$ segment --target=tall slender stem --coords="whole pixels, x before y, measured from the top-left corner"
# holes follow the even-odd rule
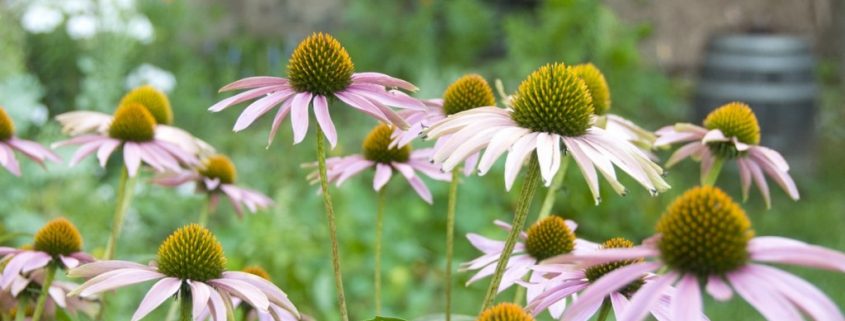
[[[598,316],[597,321],[606,321],[609,315],[612,306],[609,300],[610,299],[605,299],[602,304],[600,308],[600,311]]]
[[[198,220],[198,224],[202,226],[207,226],[208,220],[210,215],[212,204],[211,199],[211,195],[209,195],[206,199],[206,203],[201,210],[200,215]]]
[[[331,245],[332,259],[338,303],[342,321],[349,321],[343,284],[338,245],[335,217],[331,197],[328,186],[325,149],[324,134],[318,125],[317,128],[317,153],[322,196],[327,218]]]
[[[46,303],[46,299],[48,298],[50,286],[51,286],[55,277],[57,267],[57,263],[50,263],[47,267],[44,280],[42,283],[42,287],[38,297],[33,315],[30,321],[40,321],[43,314]]]
[[[499,258],[482,306],[482,311],[490,307],[494,300],[501,282],[503,274],[511,255],[519,234],[524,226],[540,177],[539,165],[536,156],[532,156],[529,162],[529,167],[523,183],[515,211],[512,227],[505,242],[505,246]]]
[[[543,201],[540,211],[539,210],[537,221],[539,221],[546,217],[550,214],[556,199],[557,193],[564,181],[570,158],[569,156],[565,156],[562,161],[561,165],[551,184],[548,189]],[[520,289],[524,289],[521,286]]]
[[[18,301],[17,307],[15,313],[15,321],[25,321],[26,319],[26,301],[28,300],[22,299]]]
[[[385,193],[386,187],[383,187],[378,193],[376,223],[375,246],[375,265],[374,278],[375,312],[377,316],[381,314],[381,295],[382,281],[381,277],[382,272],[381,261],[382,249],[383,227],[385,200]]]
[[[179,321],[192,321],[192,303],[191,296],[187,295],[187,291],[183,291],[182,295],[179,298]]]
[[[452,274],[454,239],[455,220],[457,201],[457,190],[460,172],[456,167],[452,172],[448,198],[447,212],[446,239],[446,259],[445,282],[445,298],[446,302],[445,307],[445,321],[451,321]]]
[[[121,173],[118,189],[117,201],[114,214],[110,236],[108,240],[104,257],[103,260],[109,260],[114,258],[116,251],[117,243],[123,224],[124,217],[131,201],[135,183],[135,177],[129,177],[127,168],[124,166]]]
[[[723,166],[724,162],[724,158],[719,156],[715,156],[715,160],[710,169],[707,173],[702,173],[701,182],[702,186],[713,186],[717,180]]]

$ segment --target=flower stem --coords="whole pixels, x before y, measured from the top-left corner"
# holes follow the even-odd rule
[[[451,307],[452,285],[452,266],[454,242],[454,238],[455,220],[457,200],[457,190],[459,178],[459,170],[456,168],[452,170],[452,174],[449,191],[447,211],[446,252],[445,288],[445,321],[451,321]]]
[[[40,321],[41,317],[43,314],[47,299],[49,295],[49,289],[52,284],[56,274],[57,264],[53,263],[49,263],[47,267],[45,274],[45,278],[42,284],[41,292],[39,294],[31,321]]]
[[[609,299],[605,299],[600,308],[599,314],[597,319],[595,320],[600,321],[604,321],[608,318],[610,310],[611,310],[611,305]]]
[[[538,215],[537,221],[539,221],[546,217],[550,214],[555,202],[556,197],[558,191],[564,182],[566,173],[570,160],[570,156],[565,156],[562,161],[560,167],[551,184],[548,189],[543,201],[541,208]]]
[[[18,301],[17,307],[15,311],[15,321],[25,321],[26,319],[26,299],[22,299]]]
[[[131,201],[135,183],[135,177],[129,177],[127,168],[124,166],[122,170],[118,187],[117,203],[116,204],[112,225],[111,232],[106,248],[105,254],[103,259],[108,260],[113,259],[116,253],[117,241],[121,231],[126,210],[127,210]]]
[[[702,186],[713,186],[717,180],[723,166],[724,162],[724,158],[722,157],[716,156],[713,165],[707,173],[702,173],[701,182]]]
[[[383,226],[383,222],[385,202],[385,186],[378,193],[376,223],[375,246],[375,265],[374,278],[375,312],[377,316],[381,314],[381,291],[382,283],[381,276],[382,272],[381,263],[382,248]]]
[[[337,298],[342,321],[349,321],[343,284],[338,245],[335,217],[330,192],[329,194],[326,164],[324,134],[318,125],[317,128],[317,151],[319,171],[323,202],[325,209],[328,223],[332,255],[332,264],[334,273]]]
[[[192,302],[190,296],[185,294],[187,294],[186,290],[179,298],[180,307],[179,312],[180,317],[179,318],[180,321],[192,321]]]
[[[529,167],[523,183],[515,211],[511,229],[505,242],[504,248],[499,258],[482,306],[482,312],[490,307],[494,300],[501,282],[503,274],[512,253],[518,237],[524,226],[540,177],[539,164],[535,156],[532,156],[529,162]]]
[[[211,211],[212,204],[211,201],[211,196],[210,196],[206,199],[206,203],[205,205],[201,210],[200,215],[198,220],[198,224],[202,226],[207,226],[208,221]]]

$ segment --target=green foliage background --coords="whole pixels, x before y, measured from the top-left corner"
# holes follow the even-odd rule
[[[277,202],[273,209],[238,219],[226,204],[212,218],[210,225],[225,247],[231,270],[254,264],[263,265],[303,312],[322,320],[337,320],[324,214],[315,186],[309,186],[299,164],[315,160],[314,135],[294,147],[287,121],[271,148],[264,149],[270,122],[265,118],[237,135],[230,130],[242,106],[215,115],[205,109],[223,97],[216,89],[229,82],[250,75],[283,75],[287,56],[298,39],[249,35],[242,27],[227,36],[216,35],[213,25],[228,14],[217,5],[195,6],[179,1],[142,1],[139,8],[154,22],[157,40],[144,46],[112,33],[74,42],[61,29],[49,34],[29,35],[17,24],[20,13],[9,7],[0,9],[0,104],[22,108],[42,103],[54,114],[73,109],[111,110],[124,92],[123,79],[132,67],[147,61],[174,73],[178,83],[171,95],[177,125],[210,142],[236,162],[241,184],[265,192]],[[685,119],[684,92],[659,71],[645,64],[637,51],[637,43],[649,34],[649,27],[625,25],[601,2],[582,0],[546,0],[535,10],[499,10],[481,0],[425,1],[350,1],[335,33],[349,51],[359,71],[379,71],[409,79],[423,89],[417,95],[424,98],[438,97],[449,83],[467,71],[481,73],[491,81],[500,78],[511,91],[534,67],[557,60],[571,64],[592,61],[606,73],[613,93],[614,111],[651,128]],[[386,228],[384,314],[413,319],[441,311],[445,240],[446,184],[429,181],[436,204],[428,206],[398,179],[389,185]],[[8,232],[32,233],[50,217],[67,216],[78,225],[84,236],[87,251],[102,253],[112,216],[119,161],[115,158],[105,170],[88,161],[74,168],[51,164],[46,172],[26,160],[22,179],[0,171],[0,220]],[[819,157],[817,172],[795,172],[803,200],[793,203],[778,189],[773,190],[774,209],[766,211],[758,194],[745,205],[759,235],[781,235],[845,250],[845,203],[841,199],[841,136],[823,134],[820,139],[827,146]],[[667,176],[674,189],[654,199],[628,179],[631,193],[623,199],[604,186],[603,204],[594,206],[582,178],[572,165],[554,212],[579,222],[578,236],[597,241],[620,235],[639,241],[653,233],[653,223],[673,198],[697,183],[697,164],[683,163]],[[371,188],[371,174],[362,174],[334,191],[347,293],[354,321],[372,318],[372,258],[375,194]],[[186,189],[172,190],[148,185],[146,174],[138,188],[120,243],[119,258],[143,263],[153,259],[158,245],[173,230],[196,219],[205,200]],[[516,194],[505,192],[500,169],[482,177],[463,177],[459,192],[456,259],[459,263],[479,255],[460,235],[473,232],[504,238],[504,234],[491,224],[494,219],[509,220]],[[375,121],[341,106],[334,106],[333,116],[341,134],[341,144],[330,153],[335,156],[358,152],[362,138]],[[454,305],[457,314],[476,314],[486,282],[462,287],[469,274],[458,273]],[[842,305],[845,300],[845,277],[837,273],[790,269],[817,285]],[[139,285],[110,296],[109,317],[127,319],[149,286]],[[746,304],[736,299],[726,304],[706,303],[711,320],[760,319]],[[54,121],[42,126],[21,127],[20,136],[47,144],[62,138]],[[825,95],[826,128],[839,128],[843,117],[836,107],[840,94]],[[740,197],[733,166],[728,166],[719,183],[733,196]],[[0,241],[21,246],[30,240],[28,235]],[[504,300],[513,296],[512,290],[500,295]],[[163,307],[150,320],[164,315]],[[60,150],[68,158],[71,150]]]

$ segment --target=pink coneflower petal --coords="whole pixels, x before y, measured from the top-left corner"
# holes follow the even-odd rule
[[[69,277],[80,278],[89,278],[106,273],[110,271],[125,269],[136,269],[153,271],[153,269],[145,265],[132,262],[113,260],[108,260],[106,261],[98,261],[86,264],[71,270],[67,273]]]
[[[116,140],[107,140],[101,144],[97,152],[97,156],[99,163],[101,167],[105,167],[109,158],[116,148],[120,146],[121,142]]]
[[[247,282],[241,280],[225,278],[209,280],[211,281],[207,282],[214,286],[224,289],[228,292],[231,293],[244,300],[257,309],[261,311],[267,311],[270,303],[266,296],[255,286]]]
[[[313,94],[309,93],[298,93],[293,98],[291,113],[291,120],[294,136],[294,144],[297,144],[304,140],[306,134],[307,134],[309,119],[308,108],[310,105]]]
[[[841,312],[835,303],[817,288],[808,282],[791,274],[775,268],[761,265],[752,264],[747,267],[747,271],[756,275],[766,282],[770,284],[797,306],[816,320],[845,320]]]
[[[81,145],[76,151],[70,159],[69,166],[75,166],[83,159],[93,153],[97,151],[102,145],[102,141],[94,141]]]
[[[738,294],[751,305],[768,320],[792,320],[799,321],[803,320],[800,313],[790,302],[779,293],[773,290],[770,285],[760,280],[755,276],[747,272],[747,267],[727,274],[726,276]]]
[[[739,170],[743,200],[747,200],[751,184],[751,175],[752,175],[750,167],[746,164],[746,160],[743,158],[737,158],[737,165]]]
[[[25,274],[37,269],[41,268],[45,266],[52,261],[52,257],[50,255],[43,252],[34,252],[35,254],[20,267],[20,273]]]
[[[295,93],[291,90],[280,90],[260,99],[257,100],[250,104],[239,116],[233,128],[233,131],[238,132],[243,130],[249,126],[262,116],[268,112],[279,103],[287,99]]]
[[[137,143],[131,142],[125,142],[123,147],[124,155],[124,159],[129,175],[130,176],[134,177],[137,173],[141,163],[141,151]]]
[[[153,285],[142,300],[139,306],[133,315],[130,321],[138,321],[147,315],[169,298],[175,294],[181,288],[182,281],[178,279],[168,277],[160,280]]]
[[[2,278],[0,278],[0,289],[4,289],[9,287],[14,279],[14,277],[19,275],[21,270],[31,259],[36,258],[36,252],[31,251],[27,251],[16,255],[8,262],[3,270],[2,274]]]
[[[487,238],[478,234],[472,233],[466,234],[466,236],[472,246],[479,250],[483,253],[488,254],[495,253],[499,253],[503,250],[504,246],[504,242]]]
[[[343,91],[335,93],[335,97],[336,97],[348,105],[365,113],[383,122],[388,123],[392,123],[373,103],[369,101],[364,98],[351,94],[346,93],[342,92]]]
[[[484,175],[492,166],[496,159],[498,159],[515,141],[519,139],[524,135],[530,132],[530,130],[517,127],[512,127],[508,128],[503,128],[491,138],[490,142],[480,160],[478,165],[479,173],[480,175]]]
[[[267,296],[269,301],[293,313],[298,314],[297,310],[286,294],[274,285],[266,280],[251,274],[237,271],[229,271],[223,273],[224,278],[235,279],[247,282],[257,287]]]
[[[720,301],[725,301],[729,300],[732,296],[733,292],[728,284],[724,282],[720,276],[709,276],[707,282],[706,289],[709,294],[714,298]]]
[[[600,251],[594,251],[561,255],[547,259],[543,263],[554,264],[563,264],[576,262],[585,265],[594,265],[617,261],[631,260],[639,258],[644,258],[659,256],[659,251],[655,248],[643,246],[637,246],[632,248],[604,249]]]
[[[411,91],[416,91],[417,87],[410,83],[406,81],[396,78],[390,76],[382,73],[374,72],[360,72],[352,75],[352,81],[360,83],[369,83],[376,84],[388,87],[394,87],[403,89]]]
[[[766,181],[763,173],[759,166],[753,161],[749,160],[745,160],[745,164],[749,170],[753,179],[764,199],[767,208],[771,207],[771,201],[769,189],[768,184]]]
[[[589,285],[585,280],[581,282],[563,282],[546,290],[540,295],[529,301],[528,309],[535,317],[543,311],[561,302],[565,302],[566,298],[584,289]],[[557,311],[550,311],[555,318],[560,318],[560,313]]]
[[[749,242],[748,249],[751,260],[777,263],[797,265],[816,268],[827,269],[845,272],[845,254],[840,252],[790,239],[786,238],[768,236],[770,237],[755,237]]]
[[[210,289],[209,309],[215,321],[227,321],[227,311],[226,304],[222,296],[216,291]],[[204,284],[199,284],[202,286],[207,286]]]
[[[697,277],[690,274],[688,274],[682,277],[676,288],[675,300],[673,300],[671,305],[672,317],[673,320],[697,320],[702,313],[702,299]]]
[[[594,165],[586,155],[586,153],[581,149],[579,144],[569,137],[565,137],[563,138],[568,148],[568,150],[572,156],[580,170],[594,198],[594,201],[597,205],[600,201],[599,195],[599,186],[598,177]]]
[[[395,162],[394,161],[391,165],[399,171],[409,184],[422,199],[431,205],[433,201],[431,192],[418,176],[415,173],[414,168],[407,164]]]
[[[544,182],[550,182],[556,172],[557,168],[553,168],[555,154],[559,159],[560,155],[560,138],[558,135],[543,133],[539,133],[537,136],[536,148],[537,158],[539,164],[541,176]]]
[[[798,200],[800,197],[796,186],[794,182],[787,172],[783,170],[781,165],[777,164],[775,160],[769,158],[769,155],[759,151],[756,146],[749,151],[750,158],[770,176],[782,189],[786,191],[793,200]]]
[[[337,179],[336,185],[339,186],[349,178],[374,165],[372,161],[361,159],[347,165],[343,172]]]
[[[272,123],[271,130],[269,134],[267,147],[269,148],[270,145],[273,141],[282,122],[290,112],[292,105],[292,99],[287,99],[289,100],[284,101],[279,109],[276,114]]]
[[[703,143],[718,142],[726,142],[731,140],[725,136],[722,132],[722,131],[718,129],[708,131],[703,137],[702,140]]]
[[[80,263],[78,259],[72,257],[61,255],[60,254],[59,258],[62,263],[65,267],[69,269],[77,267]]]
[[[221,92],[233,90],[244,89],[268,86],[283,86],[289,83],[287,79],[278,77],[262,76],[257,76],[253,77],[249,77],[241,79],[226,85],[218,91]]]
[[[537,133],[528,133],[515,142],[511,148],[511,150],[507,157],[505,167],[505,180],[506,190],[510,190],[521,168],[529,154],[535,149],[537,141]]]
[[[187,279],[187,283],[189,286],[191,291],[192,305],[192,316],[200,316],[207,307],[209,307],[208,305],[212,290],[202,282],[195,282]]]
[[[668,288],[677,280],[679,276],[677,272],[672,271],[664,275],[660,276],[645,284],[638,290],[631,299],[629,306],[622,315],[617,316],[619,321],[629,321],[642,320],[649,312],[652,307],[660,300],[663,293]],[[623,286],[628,283],[621,283]],[[607,275],[601,278],[604,279]]]
[[[700,153],[702,149],[707,148],[707,145],[701,143],[696,141],[687,144],[683,146],[674,152],[666,162],[665,165],[667,168],[673,166],[682,160],[693,155]]]
[[[315,117],[318,123],[330,144],[332,149],[337,145],[337,132],[329,112],[328,103],[325,97],[320,95],[314,96],[314,107]]]
[[[448,155],[448,158],[441,164],[444,171],[450,171],[462,161],[467,158],[478,153],[489,141],[488,135],[495,133],[498,128],[490,128],[485,130],[480,131],[474,136],[468,139],[462,140],[457,139],[449,141],[436,153],[441,156],[435,158],[442,158],[442,157]],[[457,143],[453,150],[447,153],[442,152],[449,150],[453,142]]]
[[[392,175],[392,170],[390,166],[382,163],[376,163],[376,169],[373,182],[373,187],[375,191],[380,191],[383,186],[388,182]]]
[[[661,264],[652,262],[646,262],[628,265],[609,272],[591,284],[567,310],[564,314],[562,320],[571,320],[573,317],[581,315],[585,311],[590,309],[596,304],[601,304],[606,297],[611,293],[640,278],[645,274],[661,267]],[[644,285],[637,293],[641,293],[647,285]]]
[[[229,107],[249,100],[269,94],[286,88],[283,86],[272,86],[270,87],[263,87],[250,90],[246,91],[222,100],[219,102],[208,108],[208,110],[214,112],[218,112],[223,110]]]
[[[58,163],[62,161],[59,156],[53,152],[34,142],[12,137],[6,142],[13,148],[19,151],[38,163],[42,165],[44,160],[49,160]]]
[[[357,84],[353,83],[343,91],[360,96],[382,104],[403,108],[425,110],[426,106],[418,100],[397,91],[385,91],[383,87],[377,85],[363,84]]]
[[[122,269],[102,274],[90,280],[72,292],[84,296],[89,296],[129,285],[140,283],[156,279],[164,278],[166,276],[158,272],[142,269]]]
[[[0,165],[4,166],[7,170],[16,176],[20,176],[20,172],[19,165],[15,157],[12,149],[4,143],[0,141]]]

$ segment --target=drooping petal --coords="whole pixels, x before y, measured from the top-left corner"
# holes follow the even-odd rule
[[[312,93],[298,93],[293,98],[291,113],[291,121],[294,137],[294,144],[297,144],[304,140],[307,133],[309,119],[308,108],[310,105],[312,97]]]
[[[751,260],[786,264],[790,264],[816,268],[827,269],[845,272],[845,253],[840,252],[830,249],[805,243],[799,241],[781,237],[756,237],[749,241],[748,249]]]
[[[187,283],[191,289],[192,309],[192,314],[196,320],[199,315],[206,309],[207,309],[211,294],[211,290],[208,286],[201,282],[192,281],[188,280]]]
[[[277,86],[286,85],[289,83],[287,79],[278,77],[262,76],[256,76],[254,77],[250,77],[244,78],[228,84],[221,88],[219,92],[242,89],[261,87],[270,86]]]
[[[642,320],[649,312],[655,304],[659,301],[665,290],[671,286],[679,276],[677,272],[672,271],[664,275],[658,277],[643,285],[633,296],[628,307],[621,316],[617,316],[619,321],[629,321]]]
[[[392,170],[390,166],[386,164],[380,163],[376,163],[376,171],[374,176],[373,187],[375,191],[380,191],[383,186],[388,182],[392,175]]]
[[[137,173],[141,163],[141,153],[140,149],[136,143],[132,142],[126,142],[123,149],[124,153],[124,161],[130,177],[134,177]]]
[[[208,108],[209,111],[214,112],[218,112],[223,110],[231,106],[253,99],[272,93],[279,90],[285,89],[285,86],[272,86],[270,87],[262,87],[249,90],[243,92],[233,96],[229,97],[218,102],[212,106]]]
[[[269,301],[266,295],[258,288],[251,284],[241,280],[225,278],[220,278],[209,281],[213,286],[220,288],[244,300],[260,311],[267,311],[269,306]]]
[[[730,287],[727,283],[722,280],[721,276],[717,276],[709,276],[706,287],[707,292],[714,298],[720,301],[725,301],[729,300],[732,296],[732,291]]]
[[[271,145],[282,122],[290,112],[292,104],[293,99],[288,99],[282,103],[282,105],[276,114],[272,123],[271,130],[269,134],[268,139],[267,148]]]
[[[810,283],[782,270],[766,266],[754,264],[749,264],[747,270],[751,273],[753,273],[770,284],[783,295],[816,320],[822,320],[841,321],[845,319],[836,304],[821,291]]]
[[[329,113],[328,104],[325,96],[319,95],[314,95],[314,107],[315,117],[324,134],[329,142],[332,149],[334,149],[337,143],[337,132]]]
[[[68,272],[68,276],[74,278],[90,278],[111,271],[122,269],[144,269],[154,271],[154,269],[145,265],[132,262],[115,260],[108,260],[104,261],[99,261],[86,264],[69,270]]]
[[[165,275],[155,271],[132,269],[125,269],[106,273],[88,281],[72,292],[68,295],[74,295],[89,296],[126,286],[165,277]]]
[[[162,304],[166,300],[175,294],[181,288],[182,281],[176,278],[169,277],[160,280],[152,286],[152,287],[147,293],[141,302],[138,308],[133,315],[131,321],[138,321],[147,315]]]
[[[295,93],[291,90],[284,90],[276,92],[257,100],[248,106],[239,116],[233,128],[233,131],[239,132],[250,126],[253,123],[260,117],[270,111],[273,107],[287,99]]]
[[[702,303],[700,290],[697,277],[690,274],[686,274],[681,279],[677,286],[675,295],[671,305],[673,320],[698,320],[700,315],[702,314]]]
[[[659,251],[655,248],[644,246],[636,246],[638,247],[628,248],[604,249],[589,252],[565,254],[544,260],[544,264],[555,264],[578,263],[586,265],[594,265],[616,261],[620,261],[659,256]]]
[[[606,274],[594,282],[586,289],[582,292],[580,297],[566,311],[563,316],[563,320],[569,320],[569,318],[580,315],[591,308],[596,304],[600,304],[611,293],[642,277],[646,273],[653,271],[661,267],[661,263],[649,262],[643,262],[634,264],[619,268]],[[643,289],[641,288],[637,293],[639,294]]]
[[[518,174],[530,153],[535,150],[537,133],[530,133],[523,136],[513,144],[506,160],[505,169],[505,182],[506,190],[510,190]]]
[[[743,268],[725,275],[738,294],[768,320],[802,321],[803,319],[795,307],[785,298],[780,294],[772,290],[767,282],[763,282],[752,274],[748,273],[747,269]]]

